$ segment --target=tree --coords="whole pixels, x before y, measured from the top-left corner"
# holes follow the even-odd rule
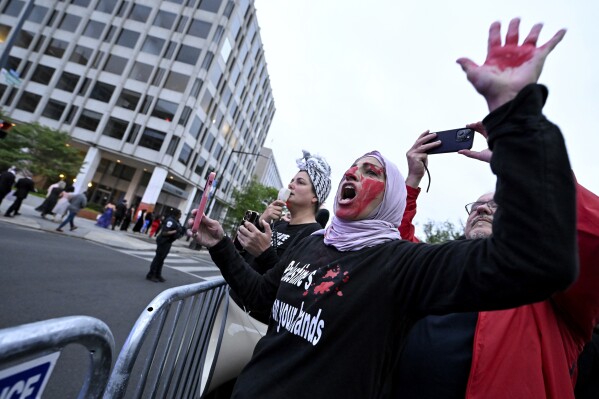
[[[228,207],[227,215],[223,227],[233,235],[247,210],[254,210],[261,214],[267,204],[277,198],[278,190],[274,188],[263,185],[253,178],[249,183],[240,190],[234,188],[233,197],[233,201],[234,205]]]
[[[34,123],[21,123],[13,127],[7,137],[0,141],[0,168],[4,169],[13,165],[23,169],[27,169],[34,175],[44,179],[56,180],[59,175],[76,176],[81,168],[84,158],[80,151],[73,147],[69,146],[69,137],[67,133],[56,130]]]
[[[425,242],[433,244],[440,243],[452,240],[458,239],[462,235],[463,225],[461,230],[458,230],[451,221],[447,221],[439,223],[430,220],[424,224],[423,228],[425,236]]]

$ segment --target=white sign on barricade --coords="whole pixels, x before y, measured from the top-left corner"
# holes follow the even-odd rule
[[[61,352],[56,352],[45,356],[37,358],[27,362],[19,364],[7,369],[0,371],[0,399],[28,399],[41,398],[44,389]]]

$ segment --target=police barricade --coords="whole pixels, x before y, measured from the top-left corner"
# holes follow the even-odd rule
[[[89,353],[90,365],[79,392],[78,398],[100,398],[106,386],[110,372],[114,347],[114,338],[108,326],[100,320],[92,317],[84,316],[70,316],[36,322],[0,330],[0,397],[4,398],[23,397],[42,397],[43,392],[62,349],[71,344],[80,344],[86,347]]]

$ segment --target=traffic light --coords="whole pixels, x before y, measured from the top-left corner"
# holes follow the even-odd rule
[[[8,132],[15,124],[11,122],[3,120],[0,120],[0,139],[1,139],[5,138]]]

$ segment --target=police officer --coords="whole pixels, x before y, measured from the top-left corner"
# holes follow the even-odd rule
[[[156,240],[157,244],[156,254],[150,266],[150,270],[146,276],[146,279],[155,282],[164,282],[166,281],[161,274],[164,261],[168,254],[174,241],[184,235],[185,231],[179,222],[181,215],[180,210],[174,209],[167,217]]]

